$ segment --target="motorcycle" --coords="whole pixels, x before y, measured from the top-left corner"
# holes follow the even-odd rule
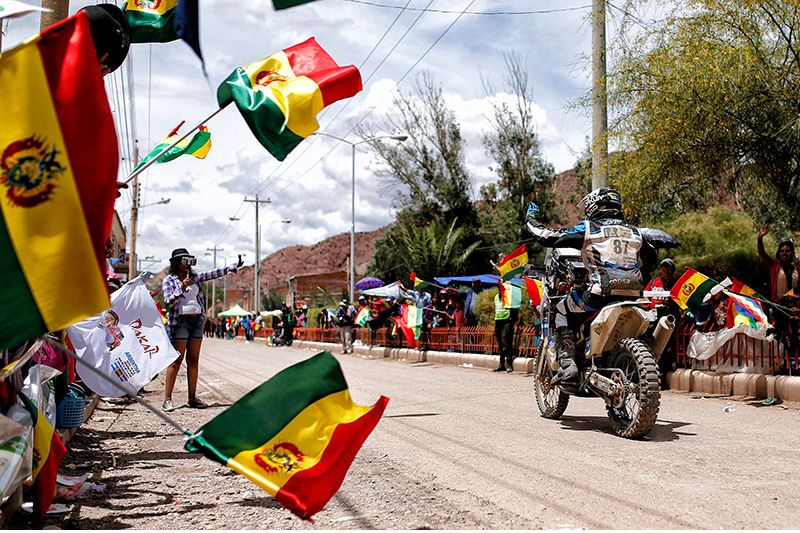
[[[657,310],[649,308],[649,299],[641,299],[611,303],[600,310],[595,318],[583,325],[576,340],[577,353],[573,356],[579,368],[578,379],[554,384],[553,379],[560,367],[557,354],[554,323],[557,305],[575,289],[586,285],[587,275],[580,250],[569,248],[549,249],[543,267],[528,265],[528,272],[537,271],[543,275],[543,292],[540,310],[542,323],[541,343],[534,362],[534,385],[536,401],[542,416],[549,419],[559,419],[567,408],[571,396],[602,398],[606,402],[607,411],[614,433],[625,438],[639,438],[647,435],[655,424],[660,406],[660,386],[658,361],[675,327],[674,317],[668,316],[658,317]]]

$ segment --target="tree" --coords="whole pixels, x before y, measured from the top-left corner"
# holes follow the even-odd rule
[[[464,140],[454,114],[447,106],[440,86],[435,82],[430,74],[423,74],[418,78],[413,95],[401,93],[394,99],[394,111],[386,115],[377,122],[359,128],[358,133],[364,139],[379,137],[379,132],[394,132],[408,135],[408,140],[402,143],[378,139],[368,143],[381,164],[375,173],[384,180],[388,189],[394,189],[398,194],[398,207],[412,210],[425,221],[459,219],[464,224],[469,224],[477,220],[471,198],[472,182],[464,162]]]
[[[422,279],[429,280],[436,276],[465,274],[471,264],[470,259],[480,244],[479,240],[468,245],[464,244],[464,226],[457,227],[457,221],[453,220],[450,224],[446,225],[434,221],[421,228],[408,221],[397,222],[394,231],[388,232],[385,238],[387,245],[396,251],[399,262],[393,270],[397,279],[406,280],[411,272],[418,274]]]
[[[626,153],[612,173],[612,182],[619,187],[634,218],[654,220],[713,203],[723,195],[732,196],[760,223],[772,222],[783,228],[800,226],[800,142],[800,43],[796,37],[800,22],[800,6],[797,1],[751,0],[728,2],[720,0],[682,0],[676,14],[658,22],[623,45],[610,76],[610,100],[618,114],[611,131]]]
[[[482,137],[487,154],[495,163],[491,169],[497,174],[498,181],[482,186],[480,212],[482,236],[495,243],[516,243],[529,237],[525,231],[524,218],[528,203],[534,200],[540,207],[545,221],[559,220],[562,216],[556,204],[552,188],[555,175],[554,168],[542,156],[536,128],[532,89],[522,56],[512,53],[505,55],[506,74],[505,83],[508,98],[497,98],[497,94],[490,82],[484,80],[484,95],[495,98],[491,120],[494,129]],[[508,244],[509,251],[513,246]]]

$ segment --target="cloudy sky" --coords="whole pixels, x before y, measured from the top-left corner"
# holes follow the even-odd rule
[[[502,87],[504,53],[515,51],[524,54],[533,84],[539,134],[545,157],[560,171],[571,168],[591,131],[589,111],[575,108],[576,100],[589,89],[590,0],[322,0],[276,13],[269,0],[201,0],[201,40],[211,85],[204,79],[195,56],[183,42],[133,45],[128,60],[132,65],[136,131],[142,156],[182,119],[193,125],[216,109],[215,86],[235,69],[314,36],[340,65],[360,65],[365,90],[351,100],[335,104],[320,115],[321,131],[357,141],[350,129],[368,113],[371,118],[391,109],[393,93],[411,89],[419,72],[429,71],[442,86],[447,99],[458,117],[467,141],[467,162],[474,181],[474,195],[482,184],[494,179],[479,137],[487,130],[491,99],[483,96],[481,77]],[[174,247],[186,247],[198,256],[201,267],[212,264],[202,251],[215,245],[224,249],[219,256],[232,262],[239,251],[250,264],[254,256],[254,207],[242,200],[257,193],[273,202],[262,208],[262,257],[290,244],[309,244],[350,229],[350,147],[320,136],[307,139],[282,163],[275,161],[256,141],[232,105],[208,123],[214,147],[203,162],[186,156],[168,164],[155,165],[143,176],[143,205],[170,197],[170,204],[146,207],[141,211],[138,254],[162,260],[151,268],[160,270]],[[393,220],[392,197],[373,176],[375,164],[363,146],[357,157],[356,231],[375,229]],[[37,15],[11,20],[5,29],[4,50],[36,32]],[[107,79],[112,107],[120,123],[125,123],[122,86]],[[130,193],[116,203],[124,224],[130,219]],[[542,11],[534,14],[473,14],[474,12]],[[96,1],[72,0],[70,12]],[[421,9],[428,7],[442,12],[394,9],[370,4]],[[441,37],[435,47],[409,72],[429,47]],[[466,6],[470,9],[445,33]]]

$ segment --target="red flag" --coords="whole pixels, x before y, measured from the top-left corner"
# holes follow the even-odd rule
[[[525,282],[529,298],[532,301],[533,305],[538,307],[541,303],[542,297],[542,282],[534,278],[528,277],[524,277]]]

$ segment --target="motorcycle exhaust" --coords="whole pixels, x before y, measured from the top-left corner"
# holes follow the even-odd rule
[[[675,318],[671,315],[666,315],[660,319],[653,333],[653,340],[651,344],[651,349],[657,360],[660,358],[672,334],[675,327]]]

